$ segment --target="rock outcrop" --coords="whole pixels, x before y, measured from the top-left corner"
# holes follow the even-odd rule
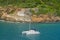
[[[51,16],[47,14],[41,14],[38,16],[34,15],[30,18],[32,18],[32,22],[59,22],[60,21],[60,17],[58,16]]]

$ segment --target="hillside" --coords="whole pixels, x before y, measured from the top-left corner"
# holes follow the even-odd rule
[[[47,14],[45,13],[56,15],[60,16],[60,0],[0,0],[0,6],[4,6],[3,7],[10,5],[22,8],[35,8],[35,7],[39,8],[39,12],[35,13],[33,13],[38,15],[42,13],[45,14]]]

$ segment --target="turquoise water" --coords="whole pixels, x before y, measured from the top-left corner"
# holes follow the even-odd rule
[[[0,22],[0,40],[60,40],[60,23],[46,23],[48,24],[44,23],[32,23],[31,25],[31,29],[34,29],[40,32],[40,34],[36,35],[29,35],[31,36],[22,35],[22,33],[21,32],[25,30],[28,30],[29,23],[14,23],[4,22]]]

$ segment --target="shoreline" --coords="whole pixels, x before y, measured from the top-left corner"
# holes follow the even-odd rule
[[[0,14],[0,20],[8,21],[15,22],[24,22],[22,23],[26,22],[30,22],[34,23],[32,22],[41,23],[45,23],[56,22],[60,22],[60,16],[57,16],[53,15],[46,13],[48,14],[42,14],[36,15],[34,14],[30,11],[31,9],[35,12],[33,13],[37,12],[36,9],[38,10],[38,8],[15,8],[10,6],[6,8],[0,8],[1,13]]]
[[[32,15],[30,19],[30,17],[26,18],[25,19],[25,15],[24,17],[18,16],[12,15],[14,16],[12,16],[8,14],[7,15],[5,14],[6,15],[3,14],[0,19],[0,20],[12,22],[21,22],[22,23],[27,22],[36,23],[34,22],[39,23],[51,23],[52,21],[52,23],[56,22],[60,22],[60,17],[58,16],[50,16],[46,14],[40,14],[40,16]],[[21,19],[22,19],[22,20],[21,21]]]
[[[54,24],[58,23],[59,25],[60,22],[50,22],[46,23],[42,22],[44,23],[36,22],[31,22],[31,24],[34,23],[45,24]],[[28,22],[14,22],[8,21],[0,20],[0,22],[12,23],[30,23]]]

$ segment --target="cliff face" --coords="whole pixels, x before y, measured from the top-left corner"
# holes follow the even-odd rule
[[[8,7],[6,8],[0,8],[0,19],[3,20],[7,21],[20,22],[59,22],[60,21],[60,17],[58,16],[51,15],[45,14],[41,14],[37,16],[37,15],[32,14],[31,9],[36,13],[37,11],[38,13],[38,8],[16,8],[12,7]]]

